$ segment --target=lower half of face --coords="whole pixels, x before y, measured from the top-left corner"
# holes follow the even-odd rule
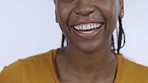
[[[115,2],[117,0],[105,0],[109,2],[105,2],[99,5],[94,3],[92,4],[87,4],[89,5],[88,8],[93,8],[89,10],[85,9],[87,6],[83,4],[78,7],[74,5],[72,6],[66,7],[62,7],[66,5],[63,5],[58,7],[57,13],[58,21],[60,25],[60,27],[66,37],[68,41],[68,46],[70,49],[75,48],[82,51],[91,52],[97,50],[103,50],[101,49],[110,47],[111,40],[111,36],[115,28],[117,19],[118,12],[119,12]],[[89,2],[91,0],[85,0]],[[83,7],[80,6],[84,5]],[[79,9],[75,9],[78,8],[80,8]],[[81,9],[82,7],[82,10],[79,10]]]
[[[73,48],[75,48],[81,51],[89,52],[102,50],[103,48],[107,48],[111,46],[111,36],[115,28],[116,20],[115,23],[112,24],[113,20],[111,23],[111,24],[107,22],[104,22],[101,24],[94,23],[93,25],[93,23],[80,26],[77,26],[77,29],[73,27],[68,27],[67,29],[63,29],[62,27],[62,30],[64,34],[65,35],[68,42],[68,47]],[[81,27],[84,27],[85,28],[90,26],[94,26],[95,27],[94,29],[82,30],[78,29]],[[100,27],[97,27],[98,26]]]

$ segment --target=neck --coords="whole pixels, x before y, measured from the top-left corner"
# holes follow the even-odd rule
[[[100,71],[104,70],[104,68],[107,68],[110,64],[111,63],[115,61],[116,59],[116,57],[111,50],[112,49],[104,49],[100,51],[97,51],[99,52],[89,54],[89,53],[87,54],[82,52],[76,51],[75,52],[69,51],[66,53],[65,54],[65,60],[67,64],[67,65],[71,65],[69,67],[73,69],[78,69],[76,70],[80,72],[78,73],[82,72],[81,73],[83,72],[86,73],[90,72],[90,74],[93,70],[95,72],[99,70]]]
[[[88,75],[93,74],[97,72],[98,76],[99,75],[103,74],[101,73],[105,73],[109,74],[109,72],[113,72],[116,68],[116,66],[117,62],[116,57],[112,51],[111,50],[109,44],[108,47],[104,47],[103,49],[90,54],[85,53],[78,50],[68,49],[70,48],[65,48],[59,52],[59,56],[57,58],[57,62],[62,62],[61,68],[60,65],[58,67],[63,69],[59,69],[62,70],[68,73],[69,71],[69,73],[73,73],[73,75],[86,75],[86,74]],[[108,71],[108,69],[111,69],[111,67],[113,71]],[[99,72],[100,74],[98,74]]]

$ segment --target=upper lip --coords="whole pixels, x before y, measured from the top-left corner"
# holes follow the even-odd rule
[[[75,22],[72,22],[74,23],[70,24],[71,27],[83,24],[96,23],[101,24],[105,23],[102,21],[79,21]]]

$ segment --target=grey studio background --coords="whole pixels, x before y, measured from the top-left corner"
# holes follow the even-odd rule
[[[61,32],[58,26],[55,21],[54,10],[54,5],[52,0],[0,0],[0,72],[3,68],[3,67],[8,65],[18,60],[19,59],[26,58],[26,57],[46,52],[52,49],[56,49],[56,48],[60,47],[61,41]],[[148,14],[148,9],[147,11],[148,5],[148,1],[146,0],[125,0],[125,15],[123,20],[123,24],[126,35],[126,41],[127,41],[125,46],[122,50],[122,54],[123,54],[128,58],[138,63],[143,65],[148,66]]]

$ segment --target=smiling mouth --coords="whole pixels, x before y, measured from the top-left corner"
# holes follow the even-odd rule
[[[96,37],[98,34],[99,36],[99,32],[100,34],[102,30],[101,27],[102,27],[104,23],[103,22],[101,23],[91,23],[81,24],[73,26],[74,31],[79,37],[83,38],[87,38],[88,39]]]
[[[99,29],[101,27],[102,23],[89,23],[87,24],[81,24],[79,25],[73,26],[75,30],[80,31],[91,31],[95,29]]]

